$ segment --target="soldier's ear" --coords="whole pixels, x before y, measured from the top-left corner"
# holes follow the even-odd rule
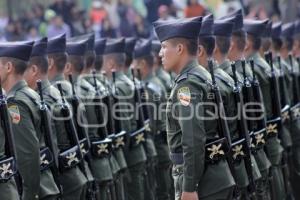
[[[178,43],[176,46],[176,51],[178,55],[181,55],[183,53],[184,45],[182,43]]]
[[[37,75],[39,70],[38,69],[37,65],[31,65],[30,68],[32,76],[36,76]]]
[[[198,48],[198,57],[202,57],[204,54],[204,49],[202,45],[199,45]]]
[[[48,58],[48,67],[50,71],[53,67],[54,63],[54,59],[52,58]]]
[[[7,72],[7,73],[11,73],[13,70],[13,66],[12,62],[8,61],[5,66],[5,68]]]
[[[71,63],[67,62],[64,69],[64,74],[70,74],[71,72],[71,66],[72,68]]]

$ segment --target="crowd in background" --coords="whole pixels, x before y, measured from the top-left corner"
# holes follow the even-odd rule
[[[299,0],[267,0],[263,1],[253,0],[160,0],[93,0],[91,4],[90,9],[86,10],[80,8],[76,1],[66,0],[52,0],[51,4],[47,7],[40,4],[35,4],[27,11],[19,15],[14,19],[10,19],[5,15],[0,17],[0,41],[34,40],[44,36],[52,37],[62,33],[66,33],[68,37],[79,35],[94,31],[97,37],[105,37],[114,38],[123,36],[128,37],[134,36],[137,37],[148,38],[153,36],[153,31],[151,23],[157,19],[166,20],[178,17],[190,17],[204,15],[208,12],[211,12],[217,16],[222,16],[234,9],[242,7],[246,15],[251,17],[255,16],[262,19],[269,17],[275,21],[279,19],[286,21],[293,20],[300,15]]]

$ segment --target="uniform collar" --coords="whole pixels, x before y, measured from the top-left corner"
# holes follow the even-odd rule
[[[54,77],[51,81],[52,84],[58,81],[62,81],[66,79],[65,78],[63,74],[58,74],[55,76]]]
[[[49,80],[47,79],[43,79],[45,80],[41,80],[42,90],[44,90],[50,87],[51,85]]]
[[[21,80],[19,81],[12,87],[10,91],[7,92],[7,96],[13,95],[14,93],[21,89],[28,86],[27,85],[27,84],[25,80]]]
[[[253,59],[253,60],[261,58],[261,57],[258,52],[255,52],[249,56],[248,59]]]
[[[198,64],[197,60],[194,59],[187,64],[186,65],[182,70],[177,76],[175,79],[175,82],[177,82],[177,81],[181,76],[189,71],[194,68],[198,66]]]
[[[145,82],[149,82],[153,77],[154,76],[152,72],[150,72],[146,77],[144,80]]]
[[[230,62],[227,58],[223,63],[218,66],[220,68],[225,71],[227,70],[225,69],[229,69],[227,68],[231,67],[231,66]]]

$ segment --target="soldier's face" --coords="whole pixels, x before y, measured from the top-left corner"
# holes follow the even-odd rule
[[[159,55],[162,59],[162,64],[167,72],[174,71],[178,59],[177,50],[177,46],[175,45],[171,42],[167,40],[163,42],[162,41],[162,46],[160,50]]]

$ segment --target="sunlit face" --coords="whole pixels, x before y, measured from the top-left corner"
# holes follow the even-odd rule
[[[27,68],[24,73],[24,76],[23,76],[29,87],[34,88],[35,84],[36,84],[34,78],[32,67],[33,66],[31,66]]]
[[[165,70],[169,72],[172,71],[174,71],[174,69],[176,66],[177,62],[179,58],[179,57],[177,54],[177,46],[172,43],[168,40],[162,42],[162,46],[160,50],[159,55],[162,59],[162,65],[163,65]]]
[[[7,70],[8,66],[7,68],[8,63],[5,63],[5,65],[1,59],[0,60],[0,74],[1,82],[2,86],[6,81],[7,77]]]

